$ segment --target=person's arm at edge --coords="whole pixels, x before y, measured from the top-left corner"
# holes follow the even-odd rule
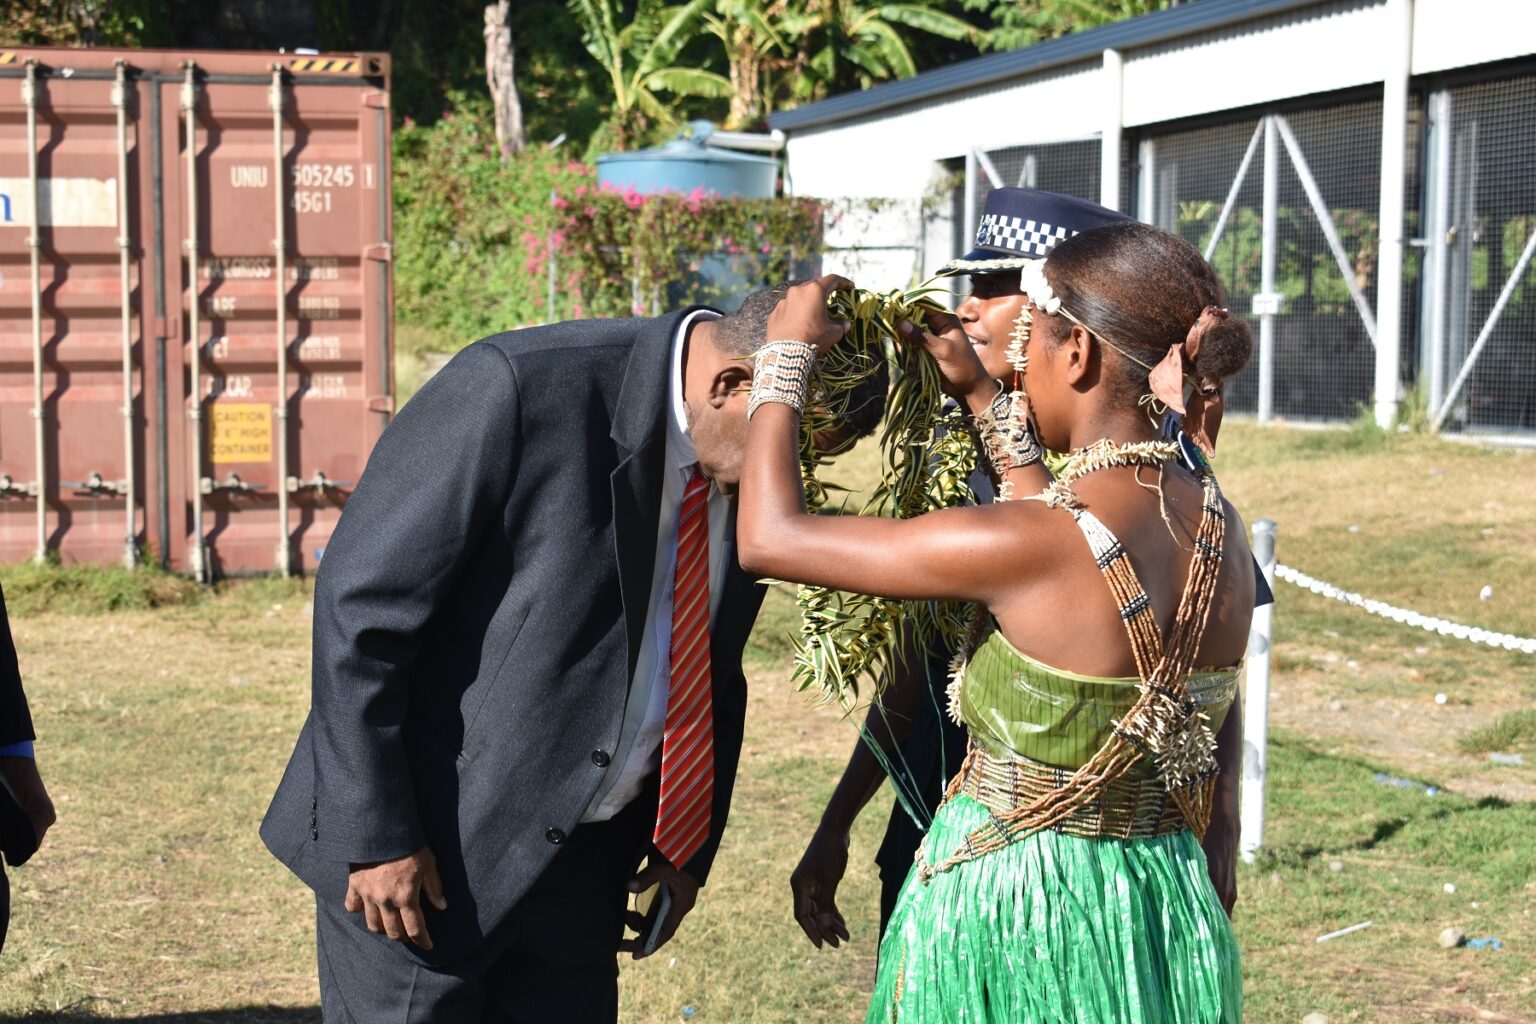
[[[483,533],[502,516],[516,471],[518,438],[518,382],[509,360],[497,347],[482,342],[465,349],[418,392],[382,436],[332,538],[316,584],[313,676],[316,842],[323,855],[354,867],[346,908],[364,911],[372,929],[431,948],[419,915],[419,889],[443,907],[434,860],[426,847],[404,745],[409,671],[417,656],[423,630],[454,585]]]
[[[1242,702],[1240,694],[1234,700],[1216,736],[1219,771],[1210,822],[1202,842],[1212,883],[1224,909],[1230,918],[1237,900],[1237,863],[1240,839],[1240,819],[1239,790],[1242,756]]]
[[[10,628],[3,592],[0,590],[0,773],[33,824],[39,844],[56,820],[56,812],[37,767],[33,743],[35,734],[23,688],[18,658]]]
[[[846,922],[835,903],[836,891],[845,873],[852,825],[887,777],[870,744],[875,743],[887,755],[900,748],[909,734],[922,693],[927,686],[924,652],[908,648],[882,691],[879,703],[870,707],[861,734],[806,849],[790,880],[794,918],[817,949],[825,943],[835,947],[849,938]]]

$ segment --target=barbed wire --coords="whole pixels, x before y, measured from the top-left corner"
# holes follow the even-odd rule
[[[1274,568],[1274,576],[1320,596],[1355,606],[1369,613],[1440,635],[1527,654],[1536,654],[1536,638],[1527,638],[1465,625],[1401,608],[1347,591],[1288,566],[1277,563]]]

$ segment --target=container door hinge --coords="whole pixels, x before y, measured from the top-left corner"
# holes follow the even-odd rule
[[[395,401],[392,395],[370,396],[367,401],[367,407],[369,411],[390,414],[395,413]]]
[[[362,94],[362,104],[364,108],[389,110],[389,94],[381,91],[367,91]]]
[[[171,316],[155,317],[153,321],[153,330],[156,337],[171,339],[180,339],[178,318]]]
[[[373,261],[388,263],[392,262],[392,245],[388,243],[377,243],[365,247],[363,253],[365,259]]]

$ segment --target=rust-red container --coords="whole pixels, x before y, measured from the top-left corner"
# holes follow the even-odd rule
[[[148,548],[172,567],[200,575],[304,571],[316,566],[345,499],[393,409],[388,56],[39,49],[0,50],[0,558],[11,563],[54,551],[66,562],[124,561]]]

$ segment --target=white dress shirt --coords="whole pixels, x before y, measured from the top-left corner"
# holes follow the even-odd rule
[[[697,461],[683,398],[683,361],[686,332],[694,322],[718,318],[718,314],[702,310],[683,318],[672,341],[667,424],[656,554],[646,620],[616,751],[582,822],[607,821],[639,795],[648,776],[659,767],[670,683],[670,657],[674,580],[677,557],[677,526],[687,480]],[[729,509],[727,501],[712,484],[707,496],[711,627],[718,611],[725,567],[722,556]]]

